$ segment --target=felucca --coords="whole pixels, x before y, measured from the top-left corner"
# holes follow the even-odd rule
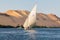
[[[30,28],[36,24],[36,9],[37,5],[35,5],[30,13],[25,21],[23,26],[25,30],[29,29],[27,30],[32,29]]]

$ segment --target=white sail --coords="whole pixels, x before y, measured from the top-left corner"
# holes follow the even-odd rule
[[[36,23],[36,6],[37,8],[36,4],[30,13],[23,26],[25,28],[23,29],[28,29],[29,28]]]

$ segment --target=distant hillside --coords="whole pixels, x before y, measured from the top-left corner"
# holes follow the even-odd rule
[[[16,27],[18,25],[23,25],[26,19],[30,12],[25,10],[9,10],[4,13],[0,13],[0,25],[10,25]],[[41,13],[37,13],[37,18],[36,25],[39,26],[54,27],[60,27],[60,18],[58,17],[54,14],[47,14]]]

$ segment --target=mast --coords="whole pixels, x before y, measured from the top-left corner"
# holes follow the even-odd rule
[[[29,15],[25,21],[24,26],[23,24],[24,29],[32,28],[30,27],[36,23],[36,9],[37,5],[35,5]]]

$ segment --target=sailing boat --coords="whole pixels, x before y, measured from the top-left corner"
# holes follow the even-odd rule
[[[36,9],[37,5],[35,5],[29,15],[25,21],[25,22],[23,26],[25,30],[29,29],[34,25],[36,24]]]

